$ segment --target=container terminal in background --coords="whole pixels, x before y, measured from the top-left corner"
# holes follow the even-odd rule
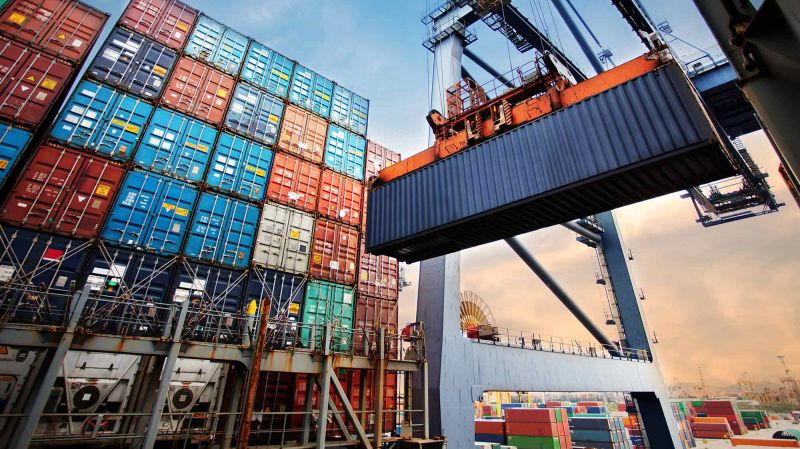
[[[420,153],[374,141],[375,108],[388,100],[363,96],[366,79],[322,72],[281,49],[294,46],[245,33],[242,24],[226,23],[191,0],[7,0],[0,3],[0,448],[291,448],[358,447],[365,448],[668,449],[748,444],[797,448],[800,390],[784,360],[781,387],[759,391],[744,376],[734,397],[700,387],[687,391],[665,382],[621,235],[611,210],[684,190],[704,227],[777,212],[782,206],[738,136],[767,128],[781,158],[782,179],[798,201],[795,158],[782,125],[757,92],[735,84],[744,66],[766,69],[772,60],[749,57],[699,62],[677,60],[672,29],[653,22],[639,0],[606,2],[640,47],[636,57],[617,63],[588,49],[587,35],[599,42],[573,0],[514,1],[450,0],[424,7],[425,49],[433,54],[427,118],[431,137]],[[506,331],[478,295],[461,295],[459,252],[503,239],[594,340]],[[561,223],[596,257],[596,283],[602,290],[609,337],[515,236]],[[470,49],[477,23],[499,33],[511,62],[511,45],[526,63],[503,74]],[[421,262],[414,319],[407,319],[399,307],[407,263]],[[737,5],[738,32],[774,13],[781,0],[767,0],[764,5]],[[555,28],[558,15],[595,72],[588,75],[568,55]],[[714,32],[721,11],[698,0],[694,1]],[[489,75],[482,85],[460,62],[464,55]],[[266,21],[283,6],[255,5],[254,18]],[[336,25],[342,33],[359,29],[357,22]],[[347,63],[366,64],[369,54],[360,54]]]

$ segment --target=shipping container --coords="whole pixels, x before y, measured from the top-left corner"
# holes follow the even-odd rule
[[[368,140],[367,143],[365,179],[368,180],[376,176],[381,170],[394,164],[401,161],[401,155],[373,141]]]
[[[134,159],[136,164],[149,170],[160,172],[168,176],[195,182],[202,181],[209,162],[211,150],[219,132],[207,123],[167,109],[157,108],[143,135],[142,140],[136,151]]]
[[[190,215],[199,192],[186,183],[161,175],[132,169],[128,173],[101,235],[102,239],[111,243],[165,255],[178,255],[189,224]]]
[[[235,85],[233,78],[200,62],[185,57],[181,57],[173,70],[172,75],[163,95],[162,102],[167,106],[218,126],[222,121]]]
[[[129,159],[152,112],[153,107],[140,98],[92,81],[84,80],[77,87],[61,112],[51,131],[52,138],[73,147],[90,150],[111,158],[121,160]]]
[[[364,242],[362,241],[361,246],[358,283],[358,290],[359,294],[386,299],[397,300],[399,293],[398,280],[399,282],[399,264],[397,260],[388,256],[380,256],[371,254],[366,251],[364,247]]]
[[[278,148],[316,163],[322,162],[327,134],[328,124],[326,120],[312,113],[289,104],[286,109],[277,146]]]
[[[243,60],[249,43],[248,38],[212,19],[201,14],[198,19],[193,32],[184,50],[185,55],[198,59],[218,68],[224,72],[234,76],[238,75]]]
[[[254,240],[259,217],[259,211],[258,207],[243,201],[221,194],[205,192],[201,194],[194,213],[186,243],[183,251],[186,257],[212,263],[235,267],[246,267],[250,262]]]
[[[306,109],[316,114],[325,118],[330,118],[331,104],[333,93],[333,82],[303,66],[298,64],[295,68],[292,80],[289,97],[290,102]]]
[[[326,169],[322,173],[317,210],[324,217],[355,227],[360,227],[362,219],[362,211],[364,199],[364,187],[362,183],[353,179]]]
[[[29,142],[32,136],[30,132],[14,127],[8,124],[0,123],[0,187],[2,185],[18,159]]]
[[[286,349],[293,346],[297,335],[297,325],[305,296],[306,278],[278,271],[255,268],[251,269],[245,293],[243,305],[249,311],[260,310],[262,301],[270,300],[270,319],[265,344],[268,349]],[[254,332],[257,327],[258,317],[254,315],[250,326]]]
[[[263,145],[239,136],[227,133],[222,133],[216,145],[208,173],[206,177],[206,183],[211,187],[230,195],[238,196],[251,201],[259,202],[264,199],[274,153]]]
[[[292,75],[295,64],[292,60],[258,42],[253,40],[250,44],[244,63],[241,75],[242,80],[264,89],[271,94],[283,98],[287,98]]]
[[[246,281],[246,271],[233,270],[200,264],[185,262],[179,269],[171,290],[173,300],[178,303],[188,300],[190,303],[182,337],[190,340],[230,344],[239,344],[241,340],[243,310],[241,306],[241,302]]]
[[[318,192],[321,176],[321,168],[311,163],[283,153],[276,153],[267,191],[267,199],[309,212],[314,212],[316,208]]]
[[[438,161],[370,191],[366,250],[396,257],[402,261],[413,262],[453,252],[656,197],[734,175],[736,171],[730,160],[729,151],[700,104],[690,82],[676,63],[656,70]]]
[[[300,415],[287,414],[292,412],[296,393],[295,388],[295,379],[297,375],[293,373],[267,372],[260,372],[254,402],[254,413],[251,422],[250,444],[269,445],[281,445],[287,440],[299,438],[301,423],[304,418]]]
[[[198,14],[196,10],[177,0],[132,0],[119,20],[119,24],[132,30],[143,34],[175,50],[182,50],[190,33]]]
[[[355,332],[354,341],[356,354],[370,355],[370,348],[377,350],[378,329],[383,328],[386,336],[385,343],[388,357],[397,358],[396,340],[390,337],[398,334],[398,304],[396,300],[371,297],[358,294],[355,309],[355,322],[354,326]]]
[[[325,219],[318,219],[315,224],[314,236],[312,248],[312,258],[310,266],[310,273],[316,278],[349,285],[354,284],[356,280],[356,272],[358,263],[359,235],[357,230],[348,226]]]
[[[0,116],[19,125],[36,126],[43,120],[71,78],[73,71],[71,67],[51,56],[0,37]]]
[[[47,231],[78,238],[95,238],[111,206],[111,202],[120,186],[125,171],[122,167],[106,159],[48,145],[42,145],[37,149],[6,200],[0,218],[8,223],[34,229]]]
[[[243,83],[239,83],[236,88],[225,119],[225,126],[231,130],[258,141],[271,145],[276,142],[284,107],[283,101],[259,89]]]
[[[351,132],[332,124],[329,127],[325,150],[325,165],[339,172],[359,180],[364,180],[364,169],[366,145],[366,139]]]
[[[130,31],[120,28],[115,28],[100,49],[88,71],[89,75],[93,78],[131,93],[151,100],[159,97],[171,71],[177,59],[177,54],[163,45]]]
[[[0,302],[3,310],[4,320],[28,324],[59,325],[65,324],[65,308],[75,291],[78,278],[88,254],[88,243],[63,237],[50,235],[34,231],[0,225]]]
[[[332,350],[336,352],[347,352],[351,349],[354,312],[354,294],[352,288],[339,284],[315,280],[308,283],[302,313],[302,326],[300,332],[300,341],[303,347],[310,348],[312,344],[314,348],[320,348],[325,325],[330,323],[333,327]]]
[[[310,250],[314,231],[314,216],[289,207],[271,203],[263,205],[253,256],[253,264],[265,267],[293,273],[303,273],[308,270]]]
[[[376,419],[374,411],[376,408],[374,391],[376,381],[375,371],[351,370],[349,382],[349,399],[352,407],[356,410],[365,409],[369,415],[366,421],[366,432],[373,432]],[[383,426],[384,432],[394,431],[395,427],[395,412],[397,409],[397,372],[386,372],[384,378],[384,402],[383,406],[384,412],[384,422]],[[365,385],[363,389],[363,398],[361,394],[362,371],[365,374],[364,379]],[[364,404],[362,407],[362,400]]]
[[[87,53],[103,28],[108,17],[105,13],[73,0],[14,0],[0,15],[0,33],[13,39],[18,42],[40,49],[51,55],[73,63],[79,63]]]
[[[369,106],[369,100],[364,98],[337,84],[335,84],[333,92],[330,120],[334,123],[360,135],[366,135]]]
[[[85,269],[85,285],[90,285],[92,296],[86,307],[88,313],[82,325],[84,329],[94,332],[121,335],[160,337],[163,333],[168,315],[167,305],[170,301],[169,290],[177,262],[174,258],[155,255],[103,245],[95,250]]]

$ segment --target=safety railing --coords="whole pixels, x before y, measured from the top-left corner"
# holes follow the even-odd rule
[[[536,82],[548,74],[547,68],[542,59],[538,57],[535,59],[513,69],[480,85],[474,82],[470,83],[462,81],[448,89],[449,104],[457,101],[454,112],[458,113],[475,108],[493,98],[499,97],[511,89]]]
[[[67,307],[74,293],[68,286],[57,287],[49,286],[39,286],[32,282],[26,283],[13,280],[0,284],[0,324],[11,323],[40,326],[64,326]]]

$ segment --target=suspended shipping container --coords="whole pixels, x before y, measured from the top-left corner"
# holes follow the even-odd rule
[[[184,250],[186,257],[212,263],[235,267],[246,267],[250,262],[253,244],[259,217],[259,209],[255,206],[243,201],[235,199],[223,194],[205,192],[201,194],[195,210]]]
[[[357,227],[361,226],[362,216],[362,209],[364,201],[364,187],[362,183],[351,178],[326,169],[322,173],[317,210],[322,216],[342,223]]]
[[[381,170],[394,164],[401,161],[401,155],[373,141],[368,140],[367,143],[365,179],[368,180],[376,176]]]
[[[321,281],[310,281],[307,286],[305,299],[303,304],[302,319],[303,326],[300,332],[300,340],[303,346],[309,348],[313,344],[315,348],[320,348],[325,325],[330,323],[333,327],[332,349],[337,352],[347,352],[351,349],[354,312],[354,294],[351,288],[343,285]]]
[[[120,25],[147,36],[175,50],[182,50],[184,46],[198,14],[196,10],[177,0],[131,0],[120,19]]]
[[[206,179],[208,185],[224,193],[241,197],[248,200],[259,202],[264,199],[274,153],[264,145],[239,136],[227,133],[222,133],[217,143]]]
[[[319,186],[321,178],[321,168],[311,163],[283,153],[276,153],[267,193],[267,199],[309,212],[314,212],[316,208]]]
[[[19,42],[44,51],[51,55],[75,64],[79,63],[87,53],[103,28],[107,19],[107,14],[74,0],[14,0],[0,15],[0,33]]]
[[[193,32],[184,50],[185,55],[198,59],[218,68],[228,74],[234,76],[238,75],[249,42],[246,37],[210,18],[201,14],[198,19]]]
[[[19,125],[37,126],[43,120],[72,76],[73,68],[49,55],[0,37],[0,116]]]
[[[341,86],[336,83],[333,93],[332,105],[330,119],[334,123],[360,135],[366,135],[367,131],[367,122],[369,107],[369,101],[364,98]]]
[[[253,139],[270,145],[276,142],[284,106],[283,101],[264,92],[259,89],[240,82],[236,88],[225,119],[225,126],[231,130]]]
[[[245,58],[241,76],[242,80],[266,90],[270,94],[283,98],[287,98],[292,75],[295,64],[292,60],[256,41],[252,40]]]
[[[318,219],[315,225],[310,272],[316,278],[349,285],[354,284],[356,279],[356,273],[358,262],[359,234],[357,230],[348,226],[325,219]]]
[[[48,145],[42,145],[37,150],[6,200],[0,218],[7,223],[79,238],[95,238],[111,206],[111,202],[120,186],[125,171],[122,167],[106,159]]]
[[[160,172],[168,176],[195,182],[202,181],[209,161],[211,150],[217,137],[218,131],[212,126],[204,122],[170,110],[157,108],[144,133],[134,159],[135,163],[140,166],[153,171]]]
[[[164,176],[143,171],[129,171],[100,238],[111,243],[148,251],[163,255],[175,255],[179,253],[184,236],[189,225],[190,215],[198,194],[197,190],[186,183]]]
[[[121,160],[129,159],[153,110],[152,106],[136,96],[123,93],[110,87],[85,79],[77,87],[61,112],[51,131],[51,137],[72,147],[90,150],[111,158]]]
[[[177,59],[176,53],[163,45],[132,32],[121,28],[115,28],[101,48],[88,71],[93,78],[144,98],[149,99],[155,99],[159,97],[171,71]]]
[[[262,211],[253,256],[253,264],[264,267],[295,273],[305,273],[308,269],[310,251],[314,229],[314,216],[289,207],[276,204],[265,204]]]
[[[325,152],[325,165],[339,172],[359,180],[364,180],[364,168],[366,145],[366,140],[362,137],[334,125],[329,126]]]
[[[399,293],[398,280],[399,282],[399,264],[397,260],[388,256],[379,256],[368,253],[364,248],[364,242],[362,241],[361,246],[358,283],[358,290],[359,294],[367,295],[373,297],[397,300]]]
[[[329,118],[331,110],[331,103],[333,92],[333,82],[299,64],[295,66],[289,97],[290,102],[306,109],[325,118]]]
[[[8,124],[0,123],[0,187],[3,184],[8,174],[14,166],[17,160],[27,145],[33,135],[29,132],[12,126]]]
[[[162,101],[164,105],[216,125],[220,124],[224,117],[235,83],[233,78],[200,62],[182,56],[176,65],[169,82],[165,90]]]
[[[322,162],[324,153],[328,124],[326,120],[312,113],[289,104],[286,109],[277,147],[298,156],[316,163]]]

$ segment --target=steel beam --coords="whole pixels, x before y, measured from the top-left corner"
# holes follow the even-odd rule
[[[304,400],[304,404],[303,427],[301,440],[303,445],[307,445],[309,443],[310,439],[311,417],[313,409],[313,395],[314,385],[318,385],[317,376],[315,375],[309,375],[307,380]]]
[[[324,449],[326,441],[327,425],[329,409],[330,391],[332,372],[332,358],[330,354],[332,328],[330,323],[325,325],[322,338],[322,346],[321,350],[323,357],[323,367],[321,376],[319,396],[319,416],[317,430],[316,449]],[[307,389],[311,386],[307,384]]]
[[[340,415],[338,408],[334,401],[329,401],[329,408],[333,418],[339,428],[342,432],[346,440],[351,440],[352,436],[349,431],[344,421]],[[321,390],[321,386],[317,377],[315,377],[315,383],[317,386],[317,388]],[[334,375],[331,379],[332,385],[339,379]]]
[[[364,449],[372,449],[372,446],[363,428],[357,418],[347,395],[340,383],[337,376],[332,371],[329,374],[332,385],[334,388],[341,401],[346,413],[353,423],[359,440],[364,447]],[[348,437],[349,440],[349,433],[345,433]],[[373,392],[373,394],[380,394],[377,392]],[[376,446],[376,448],[380,448],[380,446]]]
[[[374,446],[381,449],[383,441],[383,431],[384,397],[385,367],[385,329],[381,327],[378,333],[378,355],[376,361],[376,386],[373,392],[373,396],[375,403],[375,417]]]
[[[12,449],[28,449],[37,425],[49,398],[63,361],[73,340],[78,322],[90,294],[90,287],[87,285],[80,294],[76,293],[73,297],[72,305],[69,312],[69,320],[65,331],[61,334],[60,341],[53,352],[46,369],[41,379],[37,384],[37,388],[34,394],[14,436],[11,445]]]
[[[601,243],[602,239],[601,234],[591,231],[578,224],[579,223],[572,221],[574,222],[568,222],[561,224],[566,228],[596,243]]]
[[[482,69],[496,79],[500,81],[505,85],[510,88],[515,88],[514,83],[499,72],[477,55],[473,52],[465,47],[462,54],[471,60]]]
[[[602,64],[596,56],[589,43],[582,34],[578,31],[578,27],[569,13],[562,0],[552,0],[553,5],[566,24],[568,29],[570,29],[583,53],[588,56],[591,55],[588,59],[596,73],[600,73],[604,71],[604,68]]]

